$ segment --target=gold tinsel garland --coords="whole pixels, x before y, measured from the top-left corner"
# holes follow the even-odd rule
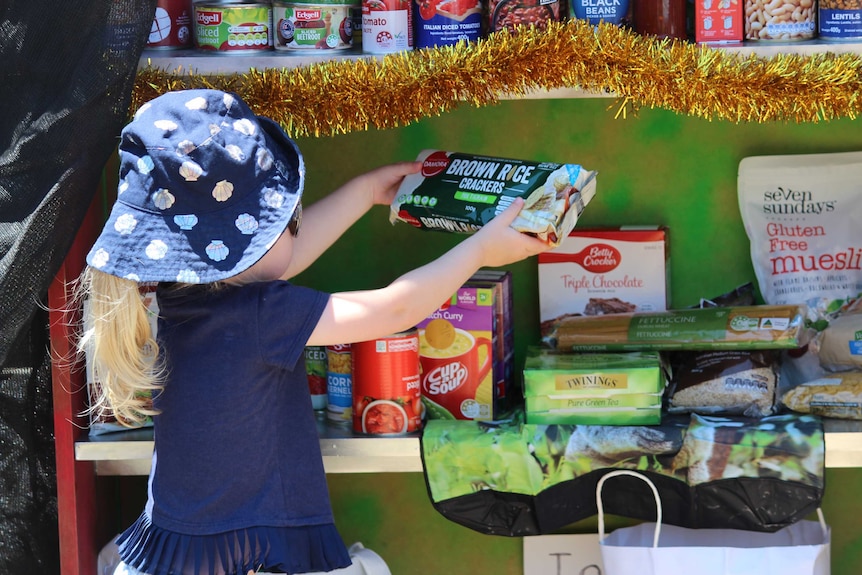
[[[862,62],[857,54],[778,55],[770,58],[749,56],[673,40],[659,40],[606,24],[595,27],[577,19],[549,25],[546,30],[524,26],[511,33],[502,30],[476,42],[390,54],[378,59],[333,60],[297,68],[252,69],[248,73],[210,76],[161,70],[149,66],[139,71],[134,88],[132,109],[168,90],[205,87],[232,91],[240,95],[256,112],[280,122],[293,136],[317,136],[408,125],[424,117],[440,115],[466,103],[478,107],[497,103],[501,96],[521,97],[541,89],[574,88],[618,95],[617,116],[640,107],[661,108],[692,116],[741,122],[815,122],[859,115]]]

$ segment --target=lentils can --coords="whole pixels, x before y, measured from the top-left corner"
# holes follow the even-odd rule
[[[338,345],[326,346],[327,364],[327,419],[333,423],[349,424],[352,418],[352,352],[350,344],[340,344]]]
[[[243,1],[199,1],[194,4],[196,46],[200,49],[223,54],[239,54],[271,50],[273,42],[272,37],[272,4]]]
[[[818,9],[819,37],[828,41],[862,40],[862,0],[819,0]]]
[[[412,13],[410,0],[362,0],[362,51],[368,53],[383,54],[413,49]]]
[[[397,435],[418,431],[421,427],[423,408],[421,399],[420,380],[419,339],[418,330],[413,329],[378,339],[353,344],[353,432],[374,435]]]
[[[482,20],[482,8],[480,0],[413,0],[413,20],[415,24],[415,48],[425,48],[438,46],[453,45],[460,41],[470,42],[478,40],[481,36]]]
[[[275,31],[275,50],[287,50],[348,49],[352,47],[353,35],[352,4],[340,2],[328,2],[324,0],[319,2],[306,3],[292,2],[273,2],[273,19]]]
[[[192,46],[192,5],[191,0],[158,0],[146,47],[150,49],[170,50],[188,48]]]

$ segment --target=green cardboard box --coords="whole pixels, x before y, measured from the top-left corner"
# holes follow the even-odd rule
[[[527,423],[550,424],[652,425],[661,423],[662,396],[667,381],[659,352],[585,353],[565,353],[531,347],[526,358],[524,373],[525,413]]]

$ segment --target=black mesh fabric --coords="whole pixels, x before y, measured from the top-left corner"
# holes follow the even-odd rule
[[[65,0],[57,3],[34,0],[3,0],[0,4],[0,573],[6,575],[59,573],[59,559],[50,372],[45,306],[47,289],[72,243],[97,188],[104,166],[116,146],[117,137],[126,120],[135,71],[155,10],[156,0]]]

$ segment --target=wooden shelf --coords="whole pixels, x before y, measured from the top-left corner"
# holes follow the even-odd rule
[[[319,419],[320,442],[326,473],[337,473],[419,472],[423,470],[420,452],[420,441],[418,435],[391,437],[369,437],[356,435],[348,428],[336,427]],[[103,435],[76,442],[75,453],[77,461],[93,461],[97,475],[145,475],[149,474],[153,445],[153,437],[151,428]],[[824,425],[826,432],[826,459],[825,464],[827,468],[841,468],[862,467],[862,421],[825,420]]]

